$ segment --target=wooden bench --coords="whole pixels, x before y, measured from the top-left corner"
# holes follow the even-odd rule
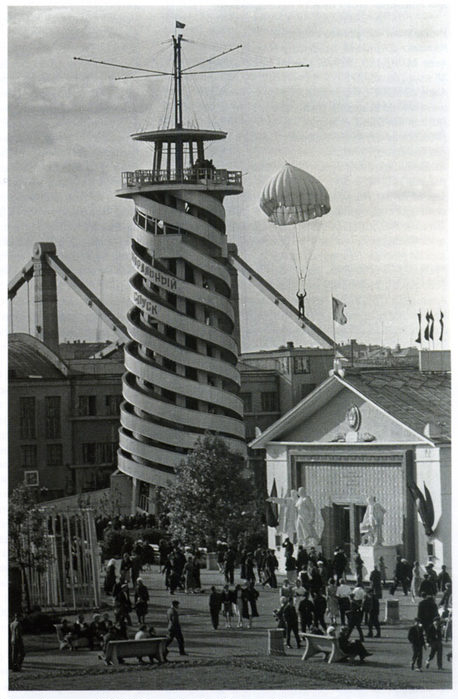
[[[71,641],[71,645],[64,635],[62,629],[62,624],[55,624],[56,631],[57,637],[59,644],[59,650],[70,649],[71,647],[76,648],[84,648],[89,646],[89,639],[86,637],[76,637]]]
[[[303,661],[316,654],[321,652],[325,654],[325,659],[329,664],[338,662],[349,657],[353,657],[345,653],[340,649],[338,639],[333,636],[318,635],[300,632],[300,636],[305,642],[305,651],[302,657]]]
[[[125,658],[149,656],[150,660],[157,659],[159,663],[165,662],[167,653],[166,648],[167,637],[154,637],[141,639],[117,640],[109,641],[105,655],[105,661],[108,663],[118,662]]]

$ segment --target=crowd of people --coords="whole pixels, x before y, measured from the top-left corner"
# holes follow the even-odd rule
[[[359,658],[362,663],[371,654],[364,645],[365,638],[381,638],[380,603],[384,593],[392,596],[399,587],[417,606],[415,622],[408,631],[408,640],[412,647],[411,670],[422,670],[424,649],[428,649],[426,668],[435,659],[439,670],[443,665],[442,643],[451,639],[452,601],[452,580],[444,564],[438,574],[430,562],[423,566],[416,562],[410,565],[401,555],[397,557],[390,585],[386,586],[387,571],[382,557],[370,572],[364,569],[364,563],[357,550],[351,562],[340,545],[327,560],[320,551],[312,547],[296,546],[287,537],[282,545],[285,555],[285,575],[277,579],[279,564],[276,551],[258,546],[252,551],[218,542],[216,557],[222,581],[219,585],[213,585],[207,593],[201,585],[202,552],[195,548],[186,548],[177,542],[159,541],[158,562],[169,595],[201,593],[208,594],[209,621],[213,629],[250,629],[259,614],[260,591],[267,588],[279,594],[279,602],[274,612],[278,628],[282,628],[287,647],[301,646],[301,633],[335,636],[344,655]],[[69,650],[78,647],[80,638],[87,639],[87,647],[100,651],[100,658],[109,663],[106,653],[108,642],[115,640],[139,639],[158,636],[154,627],[147,622],[150,594],[141,575],[145,564],[144,541],[138,540],[130,552],[124,551],[121,560],[111,559],[107,562],[103,586],[106,595],[112,598],[113,615],[96,613],[87,620],[80,613],[71,624],[65,618],[62,623],[62,633]],[[185,644],[179,617],[179,601],[173,598],[164,620],[167,624],[166,647],[176,640],[179,653],[185,655]],[[21,669],[23,658],[21,624],[15,619],[10,629],[14,651],[14,667]],[[240,582],[235,581],[235,566],[240,564]]]

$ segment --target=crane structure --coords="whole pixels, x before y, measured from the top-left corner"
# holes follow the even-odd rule
[[[172,73],[137,67],[141,74],[123,78],[173,76],[175,127],[131,134],[132,139],[153,146],[152,169],[122,172],[118,197],[132,200],[134,205],[133,228],[130,234],[133,275],[130,279],[131,306],[125,327],[97,302],[95,296],[86,287],[82,298],[110,324],[125,347],[125,368],[118,459],[118,469],[133,479],[132,506],[135,511],[141,487],[155,488],[166,485],[177,474],[180,462],[202,434],[211,433],[221,435],[235,452],[246,454],[242,401],[239,396],[240,377],[237,365],[240,348],[240,336],[237,275],[239,271],[303,329],[319,344],[333,347],[335,342],[307,318],[298,318],[293,306],[239,256],[235,245],[227,244],[224,198],[242,193],[242,172],[215,167],[205,154],[206,144],[227,138],[223,131],[184,127],[183,122],[182,81],[186,75],[309,67],[305,64],[207,71],[194,69],[238,47],[183,68],[181,50],[182,34],[173,37],[174,67]],[[43,250],[43,256],[51,272],[57,272],[81,295],[82,288],[52,250]],[[83,61],[132,69],[136,67],[79,58]],[[11,291],[19,289],[20,283],[16,277]],[[23,276],[30,276],[31,269],[26,267]]]

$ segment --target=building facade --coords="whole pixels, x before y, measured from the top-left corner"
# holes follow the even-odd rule
[[[350,556],[361,543],[359,526],[364,516],[368,497],[374,497],[386,510],[383,529],[385,546],[394,547],[409,560],[425,560],[428,556],[439,563],[451,564],[451,440],[450,377],[449,371],[432,371],[413,369],[347,369],[344,376],[335,373],[250,443],[251,449],[266,449],[267,487],[269,492],[275,487],[279,496],[286,497],[303,486],[315,506],[315,526],[324,555],[329,558],[337,545],[342,545]],[[431,493],[434,520],[431,534],[427,534],[411,492],[415,485],[426,498]],[[280,552],[284,532],[269,527],[269,544]]]
[[[42,500],[104,488],[110,486],[110,477],[116,466],[118,441],[121,376],[124,370],[122,359],[94,360],[83,358],[65,360],[39,340],[27,334],[16,333],[9,336],[8,449],[9,453],[9,491],[21,482],[40,490]],[[63,349],[62,354],[74,357],[76,347],[72,344],[73,352]]]

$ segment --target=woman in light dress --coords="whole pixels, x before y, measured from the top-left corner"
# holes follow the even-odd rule
[[[423,578],[423,574],[421,570],[419,562],[415,560],[412,571],[411,592],[411,598],[414,603],[416,598],[420,596],[420,591],[419,593],[421,583]]]
[[[326,590],[327,610],[331,624],[335,626],[340,613],[339,605],[336,593],[337,593],[337,586],[334,578],[330,578],[327,585]]]

